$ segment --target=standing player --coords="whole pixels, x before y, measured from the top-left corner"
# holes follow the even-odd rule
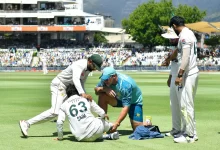
[[[122,107],[121,113],[113,126],[112,131],[115,131],[122,121],[123,121],[127,114],[129,114],[129,116],[132,127],[134,131],[136,127],[140,125],[143,125],[143,112],[142,107],[143,103],[142,98],[142,93],[140,89],[132,78],[126,75],[116,72],[114,68],[110,67],[107,67],[103,69],[103,73],[101,77],[100,76],[101,80],[98,84],[94,89],[96,94],[99,95],[98,103],[101,108],[103,108],[106,113],[107,113],[108,104],[114,107]]]
[[[183,129],[185,129],[183,135],[177,138],[174,138],[174,142],[181,143],[192,143],[198,139],[196,132],[195,114],[194,109],[194,99],[196,94],[198,82],[199,71],[196,60],[197,60],[197,44],[196,46],[197,41],[195,36],[193,32],[186,27],[185,26],[183,17],[175,16],[170,20],[170,27],[172,27],[179,36],[178,48],[181,52],[181,58],[179,59],[180,63],[180,69],[179,67],[178,75],[175,81],[176,87],[177,85],[180,89],[182,87],[180,97],[181,95],[181,114],[183,118]]]
[[[180,105],[180,101],[178,88],[175,84],[175,82],[178,72],[179,66],[178,59],[174,57],[172,59],[166,59],[164,65],[165,66],[169,65],[169,64],[171,60],[171,69],[169,77],[167,81],[168,88],[169,86],[170,88],[170,105],[172,116],[172,130],[168,133],[164,134],[167,136],[174,136],[174,137],[180,134],[181,130],[181,118]],[[170,57],[176,51],[179,37],[176,34],[172,28],[168,28],[167,33],[161,35],[163,37],[170,40],[170,44],[172,45],[169,55]]]
[[[47,66],[47,62],[46,55],[42,54],[41,59],[42,64],[43,74],[47,74],[48,73]]]
[[[32,118],[26,121],[22,120],[20,122],[20,127],[23,135],[26,137],[28,136],[28,128],[32,125],[38,122],[51,119],[57,116],[61,105],[64,101],[66,98],[66,87],[70,84],[74,84],[77,90],[80,95],[81,96],[87,99],[92,100],[92,99],[91,95],[85,93],[84,84],[90,72],[96,70],[100,70],[103,62],[101,57],[97,54],[93,54],[92,56],[87,59],[82,59],[75,62],[74,62],[64,70],[60,73],[52,80],[50,88],[52,93],[51,98],[52,107],[51,108]]]
[[[104,110],[99,107],[94,101],[88,102],[88,100],[80,96],[77,90],[74,85],[69,85],[66,91],[68,99],[62,104],[59,113],[57,122],[58,140],[62,140],[63,138],[63,125],[66,116],[68,117],[70,129],[72,133],[78,141],[94,141],[103,137],[111,139],[116,139],[120,138],[118,132],[110,133],[112,134],[102,136],[104,132],[108,132],[113,125],[113,124],[106,121],[105,122],[105,118],[109,119],[108,118],[107,114],[105,114]],[[101,117],[97,118],[91,113],[96,113]]]

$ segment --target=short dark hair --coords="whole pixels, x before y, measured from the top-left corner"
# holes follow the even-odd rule
[[[66,93],[68,98],[72,96],[73,95],[79,95],[79,94],[75,86],[76,85],[70,84],[69,84],[66,89]]]
[[[170,25],[168,26],[172,27],[174,23],[176,26],[185,26],[185,21],[183,17],[177,16],[173,16],[175,17],[172,17],[170,21]]]

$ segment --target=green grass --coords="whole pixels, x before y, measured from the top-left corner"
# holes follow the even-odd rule
[[[44,123],[31,126],[28,139],[22,138],[18,122],[19,120],[28,119],[50,108],[50,83],[57,73],[50,73],[47,75],[32,72],[6,73],[1,72],[0,75],[0,131],[0,149],[5,150],[51,150],[66,149],[89,150],[95,150],[99,149],[110,150],[124,149],[129,150],[141,150],[145,149],[150,150],[186,150],[201,150],[205,149],[214,150],[218,150],[220,145],[219,143],[220,135],[220,74],[207,74],[201,73],[200,76],[198,89],[195,104],[195,108],[197,124],[197,130],[199,138],[198,142],[191,144],[177,144],[173,143],[173,138],[167,137],[160,139],[143,140],[139,141],[127,139],[131,132],[131,129],[128,117],[122,122],[120,127],[118,128],[121,135],[119,140],[113,141],[108,140],[103,142],[82,143],[80,142],[72,142],[72,136],[69,131],[68,122],[66,121],[64,126],[65,136],[65,140],[61,142],[53,140],[56,136],[56,123],[48,121]],[[123,72],[134,78],[142,90],[144,101],[144,116],[148,115],[152,116],[153,124],[158,125],[161,131],[165,132],[171,129],[171,116],[169,104],[169,90],[165,83],[169,74],[163,73],[157,73]],[[98,81],[99,73],[94,73],[94,77],[88,77],[86,85],[86,89],[88,93],[92,94],[93,98],[97,101],[97,96],[95,96],[93,89]],[[110,121],[114,122],[116,119],[121,109],[109,107],[109,111]]]

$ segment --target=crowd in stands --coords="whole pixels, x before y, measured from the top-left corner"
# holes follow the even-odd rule
[[[103,66],[120,66],[125,65],[138,66],[142,65],[143,66],[160,66],[168,52],[150,52],[152,53],[146,52],[139,53],[137,52],[133,53],[131,50],[105,51],[95,51],[91,49],[92,50],[85,51],[81,51],[81,49],[74,49],[76,50],[68,49],[49,49],[42,51],[38,52],[38,56],[39,58],[44,57],[46,57],[48,66],[67,66],[71,64],[73,62],[80,59],[87,58],[92,55],[92,54],[97,53],[101,55],[104,61]],[[34,51],[32,50],[19,49],[15,51],[0,51],[0,66],[19,66],[23,67],[30,66],[33,60],[33,55]],[[198,59],[198,65],[205,66],[203,65],[211,66],[215,66],[220,64],[220,57],[216,57],[210,56],[209,57],[205,57],[202,59]],[[38,63],[33,66],[37,67],[42,65],[41,61],[39,61]],[[215,56],[219,56],[219,52],[218,55]]]

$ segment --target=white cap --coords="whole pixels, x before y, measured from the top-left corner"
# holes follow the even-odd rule
[[[179,38],[173,29],[174,28],[168,28],[167,31],[168,32],[160,35],[163,37],[169,39],[174,39]]]

